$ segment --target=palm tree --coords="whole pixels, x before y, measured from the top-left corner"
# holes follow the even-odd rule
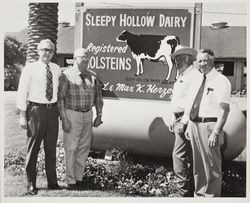
[[[37,60],[38,59],[37,48],[38,43],[43,39],[50,39],[54,44],[56,47],[57,39],[58,17],[58,3],[29,3],[29,17],[28,24],[29,22],[28,29],[28,39],[27,60],[28,62],[32,62]],[[56,55],[55,53],[52,61],[56,62]],[[56,53],[56,49],[55,52]]]

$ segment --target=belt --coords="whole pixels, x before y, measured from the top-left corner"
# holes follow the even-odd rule
[[[29,104],[33,106],[44,107],[45,108],[49,108],[56,107],[57,106],[57,102],[53,103],[43,104],[45,103],[38,103],[29,101]]]
[[[178,113],[174,113],[174,115],[176,119],[179,118],[184,115],[184,112],[176,112]]]
[[[192,120],[194,122],[216,122],[217,120],[217,118],[215,117],[198,117]]]
[[[86,113],[90,111],[92,109],[84,110],[79,110],[71,109],[74,111]]]

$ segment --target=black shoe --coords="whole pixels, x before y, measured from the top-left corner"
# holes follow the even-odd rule
[[[65,188],[68,190],[77,190],[76,184],[67,184],[69,185]]]
[[[83,182],[81,181],[76,181],[76,186],[77,190],[83,190],[84,188]]]
[[[27,187],[27,193],[31,195],[36,195],[38,193],[38,189],[35,187],[31,185],[30,185],[28,186]]]
[[[48,184],[47,189],[50,190],[61,190],[62,188],[57,184]]]
[[[28,181],[27,184],[27,193],[31,195],[36,195],[38,193],[38,189],[36,187],[36,181]]]

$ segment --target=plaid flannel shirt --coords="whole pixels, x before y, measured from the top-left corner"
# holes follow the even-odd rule
[[[77,111],[86,111],[90,110],[94,106],[95,106],[97,114],[102,112],[103,103],[102,92],[101,84],[95,73],[87,69],[87,74],[83,74],[83,80],[80,76],[81,72],[79,71],[78,67],[74,66],[63,72],[59,80],[58,97],[58,107],[61,119],[64,119],[66,116],[65,109],[71,109]]]

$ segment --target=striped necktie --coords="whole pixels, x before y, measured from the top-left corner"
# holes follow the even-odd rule
[[[53,78],[52,73],[48,64],[46,67],[46,99],[47,97],[48,101],[51,101],[53,96]]]
[[[203,75],[203,80],[198,92],[196,96],[192,107],[190,113],[190,120],[195,120],[197,117],[198,119],[199,109],[202,97],[204,90],[206,78],[206,75]]]

